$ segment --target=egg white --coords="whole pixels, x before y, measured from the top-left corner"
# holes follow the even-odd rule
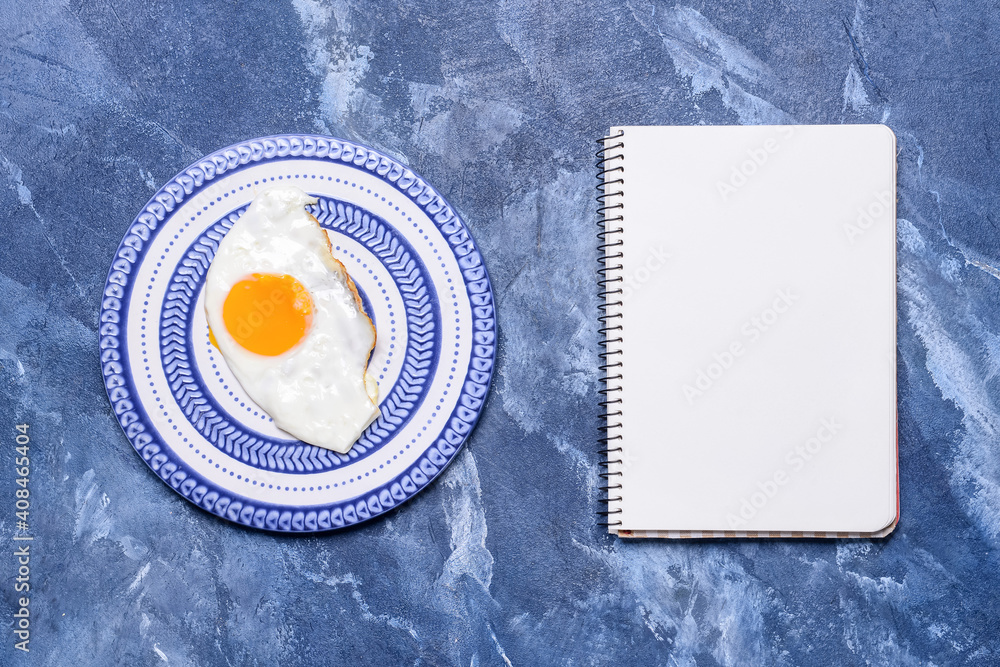
[[[278,427],[300,440],[345,454],[380,413],[377,406],[378,385],[366,370],[368,357],[375,344],[375,328],[360,307],[345,268],[331,256],[328,236],[304,207],[317,201],[294,186],[274,186],[257,194],[250,206],[221,241],[207,274],[204,301],[208,321],[219,349],[243,389],[270,416]],[[223,305],[233,285],[255,273],[293,276],[307,289],[313,304],[312,324],[301,341],[285,353],[273,357],[256,354],[241,346],[227,329],[223,317]]]

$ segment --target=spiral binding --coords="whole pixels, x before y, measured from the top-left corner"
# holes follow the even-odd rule
[[[622,338],[621,311],[623,289],[618,283],[622,282],[622,241],[624,169],[624,129],[596,141],[602,148],[596,152],[598,175],[598,244],[599,328],[601,387],[599,438],[603,485],[599,487],[602,493],[600,500],[607,508],[597,513],[602,517],[599,525],[608,527],[610,532],[616,532],[614,527],[622,524],[621,520],[615,520],[615,515],[621,514],[621,453],[621,397],[622,363],[620,359]]]

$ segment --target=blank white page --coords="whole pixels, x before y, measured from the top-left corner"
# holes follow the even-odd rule
[[[895,524],[898,503],[895,341],[895,136],[883,125],[842,126],[624,127],[624,131],[623,244],[621,464],[611,468],[620,472],[618,531],[877,532]]]

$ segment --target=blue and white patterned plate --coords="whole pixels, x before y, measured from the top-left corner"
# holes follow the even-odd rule
[[[181,172],[156,193],[128,229],[110,268],[102,304],[100,334],[102,368],[111,404],[130,443],[156,474],[191,502],[226,519],[260,529],[291,532],[322,531],[352,525],[388,511],[419,492],[448,465],[477,421],[491,381],[495,354],[494,300],[484,263],[467,229],[449,204],[420,177],[391,158],[351,142],[313,135],[281,135],[244,142],[214,153]],[[353,277],[378,333],[369,368],[379,380],[381,414],[346,456],[303,443],[276,428],[269,417],[246,395],[209,339],[203,304],[204,277],[219,242],[261,188],[282,182],[295,185],[320,199],[311,212],[329,232],[334,253]]]

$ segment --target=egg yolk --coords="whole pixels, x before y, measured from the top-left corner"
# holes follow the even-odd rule
[[[279,355],[291,349],[304,338],[312,323],[313,313],[313,302],[306,288],[293,276],[255,273],[235,284],[231,289],[223,305],[223,318],[227,330],[240,345],[251,352],[267,356]]]

